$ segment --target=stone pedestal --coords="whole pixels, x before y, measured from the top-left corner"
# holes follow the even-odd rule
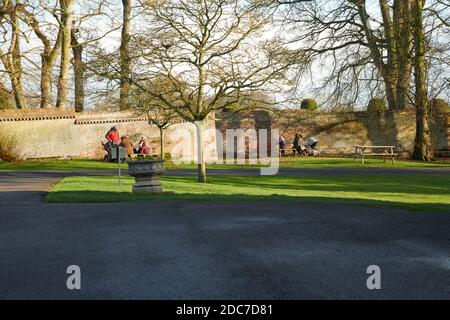
[[[139,160],[137,161],[132,161],[128,162],[129,170],[129,175],[133,176],[136,182],[133,186],[132,191],[134,193],[155,194],[164,192],[159,179],[160,175],[161,175],[165,172],[164,167],[164,160]]]

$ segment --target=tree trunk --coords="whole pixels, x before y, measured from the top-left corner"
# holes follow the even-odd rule
[[[15,46],[12,57],[13,71],[14,75],[13,78],[13,88],[14,96],[17,108],[22,109],[27,108],[27,106],[23,90],[22,76],[22,72],[21,57],[20,48],[19,37],[17,37]]]
[[[56,108],[67,108],[68,92],[68,83],[69,77],[71,42],[72,13],[72,8],[73,0],[59,0],[60,4],[61,11],[61,25],[60,27],[62,32],[61,47],[61,56],[60,73],[58,79],[58,90]]]
[[[387,62],[385,68],[386,69],[384,79],[385,77],[385,83],[387,94],[387,98],[390,110],[396,109],[397,83],[398,74],[397,47],[397,42],[396,44],[394,25],[389,4],[387,0],[379,0],[383,21],[385,33],[387,49]]]
[[[41,100],[40,107],[43,108],[50,108],[52,105],[52,67],[53,66],[48,63],[48,58],[43,55],[42,54],[41,73]]]
[[[386,93],[389,109],[395,109],[395,99],[396,95],[395,91],[396,85],[395,72],[392,72],[389,67],[392,67],[394,61],[390,60],[391,66],[388,66],[383,60],[383,55],[380,49],[370,24],[370,17],[367,12],[366,7],[366,2],[364,1],[355,2],[358,8],[358,12],[362,23],[362,28],[366,38],[371,54],[371,58],[373,63],[376,67],[380,73],[383,79],[385,86]],[[380,0],[380,3],[386,2],[381,0]],[[388,12],[389,18],[390,16]]]
[[[198,182],[202,183],[206,183],[207,179],[206,178],[206,165],[204,159],[204,121],[196,121],[195,123],[197,135],[197,153],[198,175]]]
[[[396,0],[394,3],[394,16],[397,46],[398,76],[396,88],[396,109],[401,110],[406,108],[409,102],[409,97],[412,68],[411,58],[412,46],[412,34],[411,0]]]
[[[163,140],[164,133],[164,129],[161,127],[159,127],[160,135],[160,156],[163,161],[164,159],[164,138]]]
[[[71,30],[71,40],[73,56],[74,75],[75,97],[75,112],[84,112],[84,100],[85,96],[84,89],[84,75],[85,69],[82,56],[83,52],[83,46],[77,41],[76,34],[76,30]]]
[[[40,108],[50,108],[52,105],[52,73],[54,65],[59,54],[59,51],[61,47],[61,37],[62,33],[60,27],[54,46],[52,46],[52,40],[41,30],[39,21],[38,21],[33,13],[28,12],[24,6],[19,6],[18,8],[22,14],[27,17],[26,22],[33,30],[35,34],[41,41],[43,45],[43,51],[41,54],[41,78],[40,82],[41,94]]]
[[[413,11],[414,22],[413,25],[415,57],[414,70],[415,68],[415,88],[416,92],[415,96],[416,114],[416,131],[414,151],[413,155],[415,159],[425,161],[430,161],[433,157],[429,124],[429,111],[430,107],[428,97],[426,78],[426,45],[423,21],[423,9],[425,0],[414,0]]]
[[[387,99],[390,110],[402,110],[408,105],[411,82],[412,65],[411,60],[412,43],[411,12],[411,0],[394,0],[393,5],[393,17],[391,13],[391,2],[387,0],[379,0],[380,8],[382,16],[385,40],[385,53],[383,46],[380,45],[379,40],[370,26],[370,17],[366,10],[366,0],[356,1],[348,0],[357,5],[362,25],[372,57],[372,61],[382,76],[386,92]]]
[[[47,38],[41,37],[42,41],[44,45],[44,50],[41,56],[41,78],[40,82],[41,88],[41,99],[40,108],[52,108],[52,80],[53,76],[52,72],[61,47],[61,38],[62,34],[61,30],[58,34],[55,44],[52,49],[50,40]]]
[[[20,36],[19,23],[16,11],[17,7],[12,7],[10,2],[3,4],[5,8],[5,12],[8,12],[12,35],[11,38],[11,42],[7,53],[5,54],[0,48],[0,55],[6,71],[8,74],[11,82],[11,86],[16,108],[22,109],[27,107],[23,91],[21,58],[20,43]]]
[[[131,14],[132,0],[122,0],[123,8],[123,22],[121,38],[120,53],[120,65],[121,69],[120,90],[120,101],[119,105],[120,109],[126,109],[129,104],[130,80],[129,82],[130,70],[130,61],[129,44],[131,36],[130,34],[131,22]]]
[[[12,94],[14,98],[15,104],[15,108],[20,109],[26,108],[26,102],[23,91],[21,78],[20,74],[21,70],[17,70],[12,61],[12,58],[10,54],[5,54],[0,49],[0,56],[6,71],[10,79],[11,86],[12,90]],[[18,75],[19,72],[19,77]]]

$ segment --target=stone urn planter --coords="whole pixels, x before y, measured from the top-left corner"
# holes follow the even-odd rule
[[[133,186],[132,191],[134,193],[154,194],[163,192],[163,188],[159,179],[160,175],[164,174],[164,160],[139,160],[135,161],[128,161],[129,175],[134,177],[136,182]]]

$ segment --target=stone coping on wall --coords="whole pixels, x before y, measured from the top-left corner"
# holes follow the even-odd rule
[[[66,119],[75,119],[74,124],[76,125],[118,123],[143,122],[148,122],[149,120],[146,115],[138,114],[128,111],[100,112],[91,112],[75,113],[73,109],[69,109],[61,110],[53,108],[54,109],[35,109],[13,110],[0,110],[0,122],[29,121],[55,120]],[[181,119],[170,121],[174,124],[179,124],[187,122],[180,118]]]
[[[73,119],[76,117],[74,116],[48,116],[36,117],[38,116],[33,117],[29,117],[23,116],[25,117],[14,117],[8,118],[10,117],[0,118],[0,122],[4,122],[23,121],[32,121],[49,120],[68,119]]]
[[[148,122],[148,118],[144,117],[139,118],[92,118],[88,119],[78,118],[75,120],[75,124],[77,125],[92,124],[100,124],[113,123],[111,124],[118,123],[139,122]]]
[[[148,118],[144,116],[137,116],[129,112],[98,112],[76,113],[71,109],[62,110],[54,109],[27,109],[25,110],[4,110],[0,111],[0,122],[25,121],[59,120],[62,119],[75,119],[75,124],[95,124],[110,123],[133,122],[143,121],[147,122]]]
[[[45,120],[68,119],[75,119],[76,116],[74,111],[70,109],[61,110],[57,109],[27,109],[23,110],[0,110],[0,122],[21,121],[34,121]]]
[[[75,122],[76,125],[93,124],[105,124],[109,123],[113,124],[118,123],[141,122],[149,122],[149,118],[145,115],[133,113],[134,112],[121,111],[123,112],[112,112],[108,113],[102,112],[94,112],[77,114]],[[172,121],[172,124],[183,123],[186,121],[180,119],[179,121]]]

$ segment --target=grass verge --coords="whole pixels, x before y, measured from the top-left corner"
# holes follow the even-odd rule
[[[69,177],[56,184],[48,195],[46,201],[51,202],[69,202],[73,203],[94,202],[120,202],[162,200],[230,201],[297,201],[331,203],[349,203],[397,207],[410,210],[429,210],[450,211],[450,180],[447,175],[347,175],[310,177],[264,176],[254,177],[210,177],[207,184],[197,184],[194,177],[163,177],[162,182],[166,193],[159,195],[140,195],[131,193],[131,188],[134,181],[131,177],[122,178],[122,187],[119,189],[116,177]]]
[[[450,162],[432,162],[428,163],[415,161],[397,161],[395,167],[389,161],[385,162],[380,159],[367,159],[365,166],[359,161],[354,161],[350,158],[331,158],[325,157],[321,158],[301,157],[288,157],[280,159],[280,167],[283,168],[429,168],[450,167]],[[0,162],[0,170],[7,171],[67,171],[100,170],[106,170],[117,169],[117,164],[113,163],[106,163],[102,161],[88,160],[49,160],[45,161],[28,161],[19,163],[9,162]],[[209,164],[207,169],[229,169],[252,168],[258,168],[262,165],[246,165],[238,164],[234,165],[218,164]],[[165,164],[167,169],[197,169],[197,164],[182,164],[178,165],[168,160]],[[126,168],[126,163],[121,167]]]

